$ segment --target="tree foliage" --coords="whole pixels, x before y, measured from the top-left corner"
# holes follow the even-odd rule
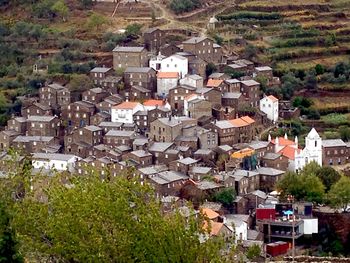
[[[48,258],[61,262],[219,262],[221,241],[215,239],[211,239],[204,243],[199,243],[199,236],[204,233],[202,226],[204,218],[193,216],[185,217],[178,211],[164,216],[161,212],[160,205],[147,185],[143,186],[134,180],[127,180],[122,174],[113,181],[103,180],[98,176],[78,177],[70,176],[69,183],[64,175],[52,178],[43,191],[47,198],[47,202],[39,202],[32,196],[28,196],[15,205],[16,213],[13,223],[21,238],[21,249],[24,254],[31,254],[42,260]]]
[[[214,195],[214,201],[219,202],[224,205],[224,206],[228,208],[231,207],[235,199],[236,195],[235,190],[232,188],[225,188],[221,190]]]
[[[288,172],[277,184],[277,188],[281,193],[282,200],[284,199],[289,195],[294,195],[295,200],[302,201],[306,201],[320,203],[324,202],[325,188],[322,182],[315,174],[315,168],[319,166],[313,162],[309,163],[311,164],[306,165],[299,175],[293,172]]]
[[[94,12],[89,16],[89,19],[87,23],[87,27],[90,28],[94,28],[92,29],[97,30],[102,26],[108,22],[108,21],[104,16]]]
[[[201,6],[200,0],[171,0],[169,7],[173,11],[177,14],[180,14],[185,12],[189,12]]]
[[[340,173],[336,171],[336,170],[329,166],[324,166],[326,167],[320,167],[316,172],[317,177],[319,177],[324,185],[325,187],[326,192],[328,192],[335,183],[338,182],[341,177]]]
[[[342,176],[339,180],[339,181],[334,184],[331,188],[328,195],[329,200],[332,207],[345,211],[347,207],[350,203],[350,178],[345,176]]]
[[[63,21],[65,21],[68,14],[69,9],[68,8],[65,4],[63,0],[58,0],[60,1],[56,1],[56,3],[51,7],[53,8],[51,8],[53,12],[57,13],[61,16]]]

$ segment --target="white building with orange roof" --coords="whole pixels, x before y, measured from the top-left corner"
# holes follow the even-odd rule
[[[162,58],[160,69],[159,71],[162,72],[176,72],[178,73],[180,78],[184,78],[188,73],[188,59],[185,57],[176,54],[163,59]]]
[[[144,109],[147,110],[145,111],[152,110],[158,108],[164,108],[170,110],[171,110],[171,107],[169,103],[165,100],[162,100],[150,99],[143,102]]]
[[[111,110],[111,121],[114,122],[118,122],[132,124],[133,122],[133,116],[136,112],[145,110],[143,105],[137,102],[131,102],[127,101],[112,107]]]
[[[179,79],[179,73],[177,72],[158,72],[157,75],[157,95],[161,97],[165,97],[168,95],[169,91],[169,90],[174,88],[178,85]]]
[[[307,164],[313,161],[322,166],[322,139],[313,127],[305,139],[305,148],[300,150],[298,143],[298,139],[296,136],[294,141],[288,139],[286,133],[284,137],[278,137],[272,140],[269,134],[269,139],[274,145],[274,149],[275,153],[279,153],[285,156],[289,159],[289,170],[294,171],[299,171],[303,169]]]
[[[278,121],[279,111],[279,102],[277,98],[271,95],[270,96],[266,96],[260,100],[260,110],[266,114],[268,119],[275,123]]]

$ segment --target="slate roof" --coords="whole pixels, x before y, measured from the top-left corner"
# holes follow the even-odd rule
[[[144,47],[115,47],[113,50],[113,52],[142,52],[144,49]]]
[[[322,146],[325,147],[345,147],[347,146],[345,142],[344,144],[344,141],[340,139],[330,139],[326,140],[322,140]]]

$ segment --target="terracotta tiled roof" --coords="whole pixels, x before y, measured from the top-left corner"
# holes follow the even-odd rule
[[[206,86],[209,87],[219,87],[223,81],[224,80],[218,79],[209,79]]]
[[[248,116],[244,116],[240,118],[249,124],[255,123],[255,120],[251,118]]]
[[[285,137],[278,137],[278,144],[281,146],[295,145],[295,142],[284,138]],[[275,140],[274,138],[271,142],[274,144],[276,144]]]
[[[216,218],[219,217],[219,214],[211,209],[207,208],[203,208],[202,211],[203,215],[207,216],[210,220],[211,218],[211,220]]]
[[[248,125],[249,124],[242,119],[240,118],[236,118],[238,119],[233,119],[228,121],[235,127],[243,127]]]
[[[224,224],[223,223],[215,222],[211,220],[210,221],[210,234],[211,236],[215,236],[219,235],[220,231],[222,228]],[[208,227],[208,223],[206,220],[203,225],[203,229],[206,230],[208,230],[209,226]]]
[[[191,94],[187,96],[183,99],[186,100],[187,100],[187,101],[191,99],[192,98],[194,98],[198,95],[196,94]]]
[[[142,104],[145,106],[161,106],[165,103],[164,102],[163,100],[159,100],[151,99],[146,101]]]
[[[294,148],[290,146],[286,146],[281,150],[280,149],[279,153],[291,160],[295,160],[295,152],[300,153],[301,150],[299,149]]]
[[[178,72],[158,72],[157,74],[157,78],[178,78],[178,74],[179,76]]]
[[[279,101],[278,100],[278,99],[272,95],[268,95],[270,96],[266,96],[273,102]]]
[[[136,102],[124,102],[120,104],[113,107],[115,109],[133,109],[140,103]]]

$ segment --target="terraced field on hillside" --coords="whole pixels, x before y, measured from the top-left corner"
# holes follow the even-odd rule
[[[347,0],[297,0],[293,1],[287,0],[272,0],[244,1],[238,1],[235,7],[226,11],[218,16],[219,21],[218,32],[224,35],[226,39],[232,39],[237,38],[241,35],[247,42],[259,48],[258,62],[269,63],[274,66],[276,71],[284,72],[294,69],[308,69],[313,67],[317,64],[321,64],[327,67],[332,66],[341,61],[348,61],[350,57],[350,2]]]

